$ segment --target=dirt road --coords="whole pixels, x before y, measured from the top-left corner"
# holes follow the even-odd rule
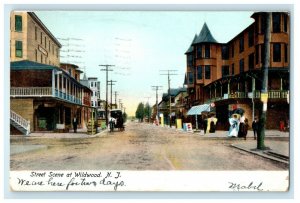
[[[39,150],[11,155],[11,170],[287,170],[286,166],[280,165],[279,164],[240,150],[231,147],[230,143],[239,142],[243,140],[221,139],[204,139],[196,135],[177,131],[173,129],[163,128],[147,124],[128,122],[125,132],[103,132],[100,137],[71,139],[67,138],[62,139],[54,138],[40,138],[12,139],[10,144],[43,145],[49,146]]]

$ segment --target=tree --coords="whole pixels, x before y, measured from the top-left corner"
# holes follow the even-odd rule
[[[142,122],[144,117],[144,104],[141,102],[140,102],[135,113],[137,119]]]
[[[144,116],[148,118],[148,122],[150,122],[151,112],[151,108],[149,104],[150,103],[146,103],[145,107],[144,108]]]

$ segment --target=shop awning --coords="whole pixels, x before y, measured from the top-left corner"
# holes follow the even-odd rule
[[[194,106],[188,111],[187,115],[199,115],[204,111],[210,111],[210,105],[208,104],[204,104],[202,105]]]

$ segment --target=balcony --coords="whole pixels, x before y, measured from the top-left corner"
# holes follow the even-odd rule
[[[207,99],[205,103],[210,103],[223,100],[232,99],[243,99],[247,98],[252,99],[252,92],[248,92],[248,94],[245,92],[236,92],[232,94],[224,94],[223,97],[214,97],[210,99]],[[268,93],[268,99],[287,99],[288,95],[288,91],[286,90],[269,90]],[[261,94],[259,90],[255,90],[254,93],[253,98],[256,99],[260,99],[261,95]]]
[[[53,94],[52,87],[11,87],[10,90],[10,96],[13,97],[53,97],[61,99],[65,101],[80,105],[82,104],[82,103],[81,99],[74,96],[58,90],[56,88],[55,90],[55,94]]]
[[[39,97],[52,96],[52,87],[11,87],[10,90],[10,95],[13,97]]]

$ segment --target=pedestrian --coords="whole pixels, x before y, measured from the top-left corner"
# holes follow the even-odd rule
[[[237,115],[238,114],[232,114],[234,115],[230,118],[229,119],[230,127],[228,136],[231,137],[236,137],[238,136],[239,128],[239,121]]]
[[[78,122],[76,116],[74,116],[73,121],[73,125],[74,133],[78,132],[77,131],[77,126]]]
[[[240,122],[239,126],[238,137],[244,137],[244,132],[245,130],[244,126],[245,128],[245,117],[243,116],[241,116],[239,120]]]
[[[249,119],[245,118],[244,125],[244,131],[243,132],[244,140],[248,139],[246,138],[247,136],[249,125],[248,124],[248,120]]]
[[[257,117],[255,117],[253,122],[252,123],[252,127],[254,135],[254,140],[256,140],[258,128],[258,121]]]
[[[116,124],[116,119],[112,117],[111,116],[109,120],[110,132],[113,132],[114,130],[114,128]]]
[[[204,134],[206,134],[208,122],[207,118],[206,117],[203,121],[203,126]]]
[[[280,131],[284,131],[285,127],[285,124],[283,119],[281,119],[280,122],[279,126],[280,125],[279,129],[280,127]]]

